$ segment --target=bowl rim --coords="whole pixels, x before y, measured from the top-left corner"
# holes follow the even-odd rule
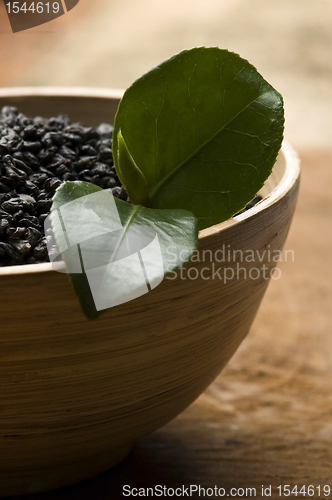
[[[253,207],[243,213],[228,220],[199,231],[199,240],[221,232],[230,227],[236,225],[241,224],[255,216],[255,215],[268,209],[286,195],[292,189],[299,179],[300,175],[300,161],[298,155],[288,141],[284,139],[279,154],[282,154],[285,164],[285,170],[281,179],[270,193]],[[120,99],[125,91],[121,89],[91,88],[87,87],[39,87],[20,87],[0,88],[0,97],[57,97],[102,98],[100,99],[111,98]],[[52,264],[48,262],[40,264],[28,264],[13,266],[8,266],[0,268],[0,276],[28,274],[34,273],[54,271]]]

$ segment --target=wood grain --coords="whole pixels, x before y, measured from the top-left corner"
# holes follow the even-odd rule
[[[2,495],[29,493],[67,485],[106,470],[124,457],[134,442],[168,422],[196,399],[221,371],[248,332],[268,283],[262,275],[251,280],[247,274],[259,263],[238,260],[222,262],[206,261],[206,256],[224,248],[244,252],[251,250],[260,256],[259,267],[265,265],[269,272],[275,265],[266,252],[282,249],[295,208],[299,179],[298,162],[287,144],[269,185],[270,194],[251,211],[235,219],[200,232],[200,261],[189,268],[187,279],[166,280],[149,294],[112,309],[96,321],[90,322],[83,316],[65,275],[52,271],[49,265],[16,267],[0,270],[1,289],[7,291],[1,296],[0,375],[0,491]],[[17,91],[6,97],[3,89],[0,94],[0,104],[18,105],[24,113],[48,116],[64,112],[74,121],[80,120],[89,125],[111,120],[117,103],[108,92],[104,95],[72,90],[69,95],[61,91]],[[242,269],[239,279],[221,280],[225,267],[236,271],[238,264]],[[218,265],[219,274],[214,275],[213,263]],[[277,186],[272,180],[281,178]]]

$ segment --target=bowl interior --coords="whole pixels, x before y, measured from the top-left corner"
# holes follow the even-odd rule
[[[0,88],[0,109],[6,105],[16,106],[20,111],[28,116],[37,116],[50,117],[63,113],[67,114],[72,122],[80,122],[88,126],[96,126],[103,122],[112,123],[123,91],[114,89],[97,89],[69,87],[62,88],[42,87],[27,87],[21,88]],[[282,148],[271,174],[258,194],[262,196],[263,200],[247,211],[229,220],[203,230],[199,234],[200,239],[225,229],[229,226],[254,216],[258,211],[265,210],[291,189],[299,176],[299,161],[296,154],[290,145],[284,141]],[[51,263],[1,267],[0,275],[53,271]]]

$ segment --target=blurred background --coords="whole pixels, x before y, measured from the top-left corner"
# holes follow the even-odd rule
[[[0,87],[25,86],[75,86],[125,89],[141,74],[178,51],[195,46],[217,46],[234,51],[250,61],[268,81],[285,97],[286,136],[299,153],[302,164],[302,179],[298,205],[286,246],[294,251],[294,262],[280,262],[282,278],[271,282],[250,334],[222,374],[192,406],[170,424],[142,441],[128,460],[108,475],[79,487],[45,498],[60,499],[111,498],[103,491],[114,491],[112,498],[123,498],[113,489],[132,479],[150,487],[152,474],[166,485],[194,484],[199,480],[210,486],[217,483],[230,486],[272,484],[331,484],[332,410],[332,271],[331,267],[332,229],[332,0],[121,0],[80,0],[77,6],[65,15],[40,27],[12,34],[4,6],[0,0]]]
[[[119,2],[108,0],[80,0],[77,6],[65,15],[39,27],[13,34],[6,15],[4,5],[0,1],[0,86],[51,85],[126,88],[143,73],[178,51],[195,46],[217,46],[234,51],[250,61],[285,98],[287,135],[295,145],[329,145],[332,127],[332,4],[331,0],[282,0],[276,1],[256,0],[141,0],[123,0]]]

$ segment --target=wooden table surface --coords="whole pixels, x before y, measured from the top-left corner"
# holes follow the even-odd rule
[[[316,493],[312,498],[319,498],[317,486],[332,485],[332,315],[331,311],[332,287],[331,255],[332,241],[331,221],[332,211],[332,150],[301,150],[302,181],[296,215],[285,248],[294,252],[294,262],[291,251],[287,253],[288,261],[280,262],[281,278],[271,282],[251,331],[225,370],[195,403],[169,424],[139,442],[125,461],[110,471],[85,482],[61,490],[25,497],[30,500],[114,500],[123,498],[123,486],[146,488],[160,485],[172,488],[193,485],[213,488],[217,486],[229,492],[231,488],[256,488],[256,497],[261,498],[261,489],[271,486],[271,498],[286,498],[278,494],[277,485],[316,486]],[[321,498],[332,498],[332,494],[326,497],[321,491]],[[198,494],[193,494],[191,498],[199,498]]]

